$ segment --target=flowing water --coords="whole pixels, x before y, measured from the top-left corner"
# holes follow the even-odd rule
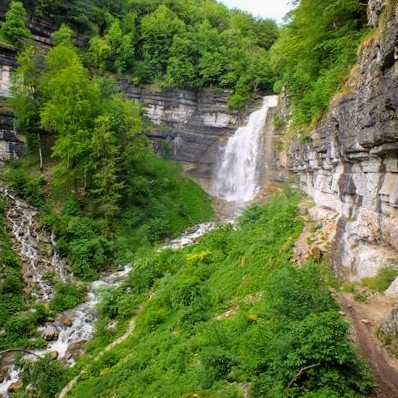
[[[36,302],[45,302],[53,297],[53,288],[48,281],[48,275],[55,276],[58,280],[66,281],[74,279],[67,263],[60,258],[55,249],[55,235],[48,236],[40,227],[37,221],[37,211],[25,202],[12,196],[7,190],[0,188],[0,195],[7,199],[10,204],[7,216],[11,226],[15,248],[20,254],[24,264],[23,274],[30,293]],[[264,97],[262,108],[250,115],[247,126],[239,128],[226,144],[212,191],[215,196],[232,203],[238,208],[253,199],[259,190],[258,175],[257,171],[261,153],[260,140],[265,124],[268,109],[277,105],[277,96]],[[39,327],[38,334],[42,334],[49,328],[58,335],[48,343],[47,349],[34,351],[34,355],[43,356],[47,353],[52,353],[72,367],[82,350],[85,343],[93,338],[96,315],[96,306],[99,300],[99,292],[104,289],[120,286],[132,267],[128,265],[122,269],[93,282],[89,287],[86,301],[75,308],[58,315],[53,321]],[[201,236],[216,227],[220,223],[210,222],[199,225],[183,234],[180,238],[174,240],[163,246],[163,248],[179,249],[194,243]],[[12,363],[12,358],[7,357],[8,364],[4,363],[2,373],[5,369],[4,379],[0,384],[0,396],[7,397],[9,386],[18,381],[19,373]],[[233,224],[237,213],[233,217],[222,222]],[[44,255],[41,251],[44,246],[49,251]],[[33,356],[26,357],[33,360]]]
[[[44,276],[50,266],[60,280],[69,280],[73,279],[66,263],[60,259],[54,248],[55,236],[48,237],[44,235],[37,223],[37,211],[23,201],[15,198],[4,190],[0,193],[10,202],[10,208],[8,216],[12,228],[15,245],[25,263],[24,275],[29,277],[27,282],[31,285],[32,295],[38,302],[43,302],[53,297],[53,289]],[[49,322],[38,328],[38,335],[42,334],[50,326],[52,330],[56,330],[58,337],[49,342],[46,349],[33,351],[34,355],[43,356],[49,353],[55,354],[59,359],[73,367],[76,359],[81,353],[85,343],[93,338],[96,315],[96,306],[99,301],[100,291],[111,287],[120,286],[132,268],[131,264],[94,282],[89,287],[87,297],[85,302],[70,310],[58,315],[53,322]],[[212,222],[201,224],[183,234],[178,238],[163,246],[163,248],[179,249],[195,242],[200,236],[213,229],[219,224]],[[0,397],[9,397],[8,389],[11,385],[19,380],[19,372],[13,365],[13,357],[7,357],[2,364],[5,370],[4,379],[0,384]],[[52,255],[51,262],[40,254],[40,247],[43,242],[51,246]],[[36,356],[26,355],[26,359],[35,360]]]
[[[265,127],[267,115],[269,108],[277,106],[278,96],[268,96],[263,98],[263,104],[260,110],[253,112],[250,116],[247,125],[237,129],[234,135],[229,138],[224,149],[214,180],[212,191],[213,195],[226,201],[235,203],[237,207],[241,207],[246,203],[252,200],[259,191],[258,171],[262,153],[261,143],[261,136]]]

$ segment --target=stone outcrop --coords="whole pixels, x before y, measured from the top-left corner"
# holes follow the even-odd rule
[[[14,48],[3,43],[0,43],[0,161],[11,158],[18,157],[23,153],[24,145],[22,140],[15,131],[13,125],[13,114],[9,108],[4,101],[10,97],[11,75],[11,71],[16,67],[16,52]]]
[[[206,186],[206,181],[211,178],[214,165],[216,161],[220,146],[224,141],[234,133],[236,129],[246,121],[247,115],[251,110],[247,109],[243,112],[229,110],[227,104],[229,91],[219,91],[205,90],[198,93],[182,90],[156,91],[145,88],[132,87],[125,81],[121,83],[128,97],[143,102],[146,117],[157,127],[148,129],[147,133],[153,143],[155,150],[171,159],[182,163],[184,170],[190,175],[202,181]]]
[[[392,335],[398,335],[398,308],[394,308],[391,312],[385,319],[380,328],[380,331],[381,335],[387,336]]]
[[[50,341],[57,340],[59,336],[59,331],[56,326],[52,323],[47,323],[44,328],[44,329],[41,334],[43,338],[47,341]]]
[[[294,144],[289,153],[289,168],[299,174],[301,186],[314,200],[317,208],[326,209],[335,213],[337,222],[337,232],[331,252],[332,264],[336,272],[352,280],[374,276],[381,267],[396,263],[398,259],[398,64],[398,17],[396,13],[384,26],[380,27],[368,41],[362,45],[359,56],[359,66],[352,71],[347,85],[349,90],[335,97],[326,115],[306,142]],[[371,1],[369,14],[376,18],[384,1]]]

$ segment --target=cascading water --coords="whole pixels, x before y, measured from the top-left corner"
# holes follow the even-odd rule
[[[259,190],[258,173],[259,160],[262,152],[260,142],[261,134],[264,128],[268,111],[269,108],[277,106],[278,96],[268,96],[263,98],[263,104],[261,109],[251,114],[246,126],[238,128],[233,136],[229,138],[223,152],[219,166],[213,182],[212,192],[215,196],[240,206],[253,199]]]
[[[46,276],[51,275],[55,276],[60,280],[65,281],[74,279],[67,263],[61,259],[53,248],[55,241],[55,237],[46,233],[40,226],[37,221],[37,210],[22,200],[14,197],[6,189],[1,188],[0,193],[10,204],[7,214],[14,240],[14,244],[15,248],[20,254],[24,264],[23,271],[24,278],[30,293],[39,303],[50,299],[53,294],[53,288],[46,280]],[[50,253],[43,255],[40,248],[46,246],[51,253],[51,259],[48,258]]]
[[[57,332],[57,337],[53,341],[49,341],[45,350],[33,350],[34,355],[43,356],[48,353],[55,354],[57,358],[72,366],[85,343],[93,338],[96,315],[96,306],[99,300],[99,292],[104,289],[120,286],[132,267],[128,265],[123,269],[106,276],[92,283],[89,287],[86,301],[78,306],[59,315],[51,322],[38,328],[38,335],[43,334],[48,326]],[[50,261],[40,256],[39,240],[43,240],[51,246],[54,242],[54,236],[45,236],[43,231],[39,231],[39,227],[36,219],[37,211],[22,200],[15,198],[6,191],[0,189],[0,194],[9,200],[10,206],[8,216],[12,229],[17,248],[26,263],[25,276],[31,275],[32,295],[40,302],[51,298],[53,294],[52,287],[48,285],[43,274],[48,273]],[[164,248],[179,249],[194,242],[203,234],[216,227],[217,223],[206,223],[198,225],[196,229],[188,232],[164,246]],[[0,383],[0,397],[9,397],[8,388],[19,381],[19,372],[13,364],[12,358],[8,358],[7,363],[3,363],[3,379]],[[60,260],[58,255],[54,249],[50,269],[52,268],[61,280],[70,280],[71,275],[64,262]],[[31,355],[26,355],[24,359],[35,360]]]
[[[260,141],[261,133],[264,128],[268,109],[277,105],[277,96],[265,97],[261,109],[251,114],[247,126],[239,128],[234,135],[228,140],[212,190],[215,195],[221,198],[240,206],[253,199],[259,190],[258,177],[258,165],[261,152]],[[10,201],[11,205],[7,215],[10,222],[17,247],[25,263],[24,275],[32,280],[28,282],[33,297],[38,301],[45,301],[51,298],[53,294],[52,287],[46,282],[46,273],[55,273],[60,280],[74,279],[66,265],[52,248],[54,244],[54,236],[49,237],[41,231],[36,219],[37,211],[23,201],[13,197],[5,189],[0,189],[0,194]],[[46,350],[34,351],[35,355],[42,356],[48,353],[56,353],[57,358],[73,366],[76,359],[74,349],[80,350],[82,345],[93,337],[96,316],[95,309],[98,299],[98,291],[105,288],[120,286],[122,282],[130,270],[131,266],[127,266],[122,270],[104,277],[90,285],[86,301],[77,307],[57,316],[50,324],[52,329],[57,331],[57,337],[47,345]],[[178,249],[195,242],[200,236],[216,227],[218,223],[205,223],[164,246],[165,248]],[[0,385],[0,396],[8,397],[8,388],[14,383],[18,381],[19,373],[11,361],[7,366],[7,371]],[[40,254],[39,245],[44,241],[49,246],[52,253],[51,262]],[[48,325],[39,328],[37,333],[43,333]],[[234,218],[223,222],[233,224]]]

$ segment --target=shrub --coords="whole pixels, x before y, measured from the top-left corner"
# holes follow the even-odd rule
[[[83,301],[86,292],[85,288],[81,285],[80,286],[72,283],[64,282],[57,282],[54,287],[55,293],[53,298],[50,303],[50,308],[55,312],[61,312],[73,308]]]

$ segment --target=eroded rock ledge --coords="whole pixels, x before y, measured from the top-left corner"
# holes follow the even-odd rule
[[[234,133],[237,128],[244,124],[251,110],[247,109],[240,112],[230,110],[227,105],[230,92],[226,91],[215,91],[208,89],[196,92],[181,90],[157,90],[134,87],[123,81],[122,86],[124,91],[129,98],[138,100],[143,103],[146,117],[156,125],[146,132],[150,138],[157,152],[161,153],[171,159],[181,163],[185,172],[199,180],[206,186],[211,178],[213,170],[221,144]]]
[[[329,110],[309,139],[304,143],[295,143],[289,152],[289,168],[299,174],[302,188],[314,199],[316,207],[322,211],[326,210],[336,215],[337,223],[336,235],[331,250],[332,265],[336,272],[351,280],[357,280],[365,277],[374,276],[381,267],[398,262],[398,64],[398,15],[397,10],[386,25],[377,29],[368,41],[362,45],[359,56],[359,66],[351,72],[351,76],[347,84],[348,89],[334,99]],[[373,22],[378,16],[372,13]]]

